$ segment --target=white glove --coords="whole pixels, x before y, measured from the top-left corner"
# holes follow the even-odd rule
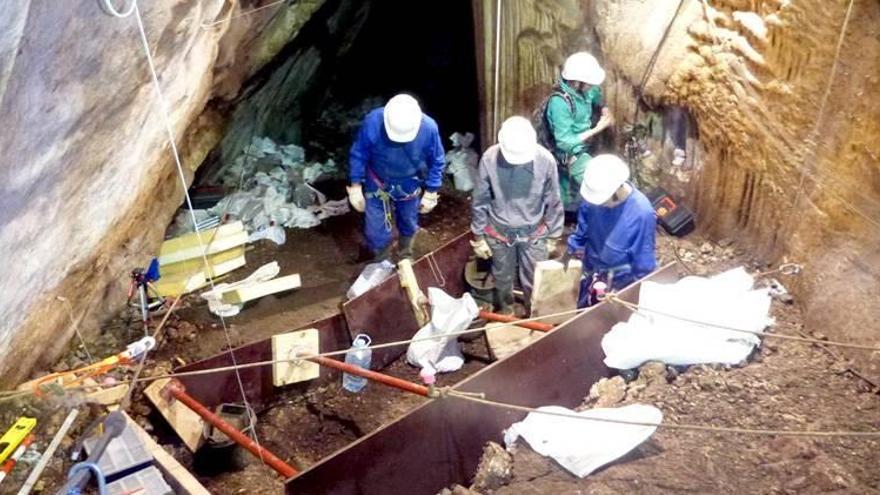
[[[419,213],[423,214],[427,214],[435,208],[438,202],[439,198],[439,194],[436,192],[425,192],[422,196],[419,209]]]
[[[362,184],[355,184],[346,187],[347,192],[349,201],[354,209],[359,212],[364,212],[365,208],[365,199],[362,190]]]
[[[481,259],[490,259],[492,256],[492,252],[486,240],[482,238],[476,241],[472,240],[471,239],[470,243],[473,249],[475,256]]]

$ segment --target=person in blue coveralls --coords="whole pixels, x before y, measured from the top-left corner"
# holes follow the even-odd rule
[[[431,212],[437,204],[445,165],[445,154],[437,124],[432,118],[424,114],[415,98],[406,94],[398,94],[389,100],[384,107],[374,109],[366,115],[350,151],[350,184],[347,188],[349,201],[356,211],[365,213],[365,238],[376,262],[389,259],[393,225],[396,224],[399,235],[399,254],[401,258],[411,258],[413,254],[413,241],[418,228],[418,215]]]
[[[562,260],[566,268],[571,257],[582,258],[583,272],[578,304],[579,309],[594,304],[599,281],[609,290],[618,290],[647,275],[657,267],[655,248],[656,215],[651,203],[644,194],[628,181],[630,174],[629,167],[620,157],[610,154],[603,154],[593,158],[586,170],[580,190],[582,201],[578,211],[576,230],[568,237],[567,244],[568,249]]]

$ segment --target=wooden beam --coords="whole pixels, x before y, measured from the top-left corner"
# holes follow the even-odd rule
[[[537,263],[535,267],[534,284],[531,303],[531,317],[547,315],[576,309],[582,269],[580,260],[571,260],[566,271],[561,262],[553,260],[546,260]],[[558,324],[574,317],[576,315],[569,315],[544,320],[540,320],[545,323]]]
[[[200,416],[185,405],[178,402],[162,391],[171,380],[167,378],[155,381],[145,389],[144,393],[178,435],[187,447],[194,452],[200,447],[203,441],[203,433],[205,422]]]
[[[258,284],[252,286],[239,288],[222,293],[222,301],[227,304],[239,304],[271,294],[295,289],[301,287],[301,279],[299,273],[277,278]]]
[[[213,278],[231,271],[245,265],[245,246],[238,246],[231,249],[207,256],[210,268],[206,274],[208,277]],[[199,257],[168,264],[160,265],[160,273],[161,277],[171,277],[183,273],[191,274],[200,271],[204,271],[205,267],[204,261],[200,255]]]

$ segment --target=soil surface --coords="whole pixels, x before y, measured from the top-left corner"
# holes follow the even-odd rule
[[[650,439],[619,460],[580,480],[552,460],[536,453],[521,439],[510,454],[496,446],[488,446],[471,491],[459,486],[445,492],[478,493],[505,495],[551,494],[688,493],[751,493],[774,494],[816,493],[877,493],[880,489],[880,476],[876,469],[877,439],[758,436],[658,430]],[[880,399],[868,384],[852,374],[835,349],[768,338],[744,367],[694,366],[681,374],[656,363],[643,366],[639,378],[626,384],[620,377],[607,381],[599,397],[587,398],[581,408],[605,407],[638,403],[656,405],[663,413],[665,422],[674,423],[779,430],[839,430],[876,431],[880,425]],[[670,257],[675,251],[696,273],[715,273],[740,264],[755,267],[731,246],[659,238],[661,257]],[[802,315],[796,306],[774,301],[772,311],[777,323],[770,331],[782,334],[803,335]],[[812,337],[824,339],[824,335],[813,333]]]

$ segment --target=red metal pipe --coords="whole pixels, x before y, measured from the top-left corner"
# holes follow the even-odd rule
[[[297,475],[298,471],[250,438],[209,410],[203,405],[185,392],[183,385],[175,379],[165,388],[173,397],[185,405],[234,441],[256,456],[286,479]]]
[[[311,358],[307,358],[311,361],[323,366],[331,368],[351,374],[359,376],[393,387],[422,396],[428,397],[428,388],[424,386],[412,382],[369,370],[337,360],[322,356],[319,356]]]
[[[545,323],[534,321],[520,322],[518,317],[507,315],[503,315],[481,310],[479,313],[479,317],[485,320],[490,321],[508,323],[512,323],[516,326],[518,326],[532,330],[547,332],[551,331],[554,327],[553,325]]]

